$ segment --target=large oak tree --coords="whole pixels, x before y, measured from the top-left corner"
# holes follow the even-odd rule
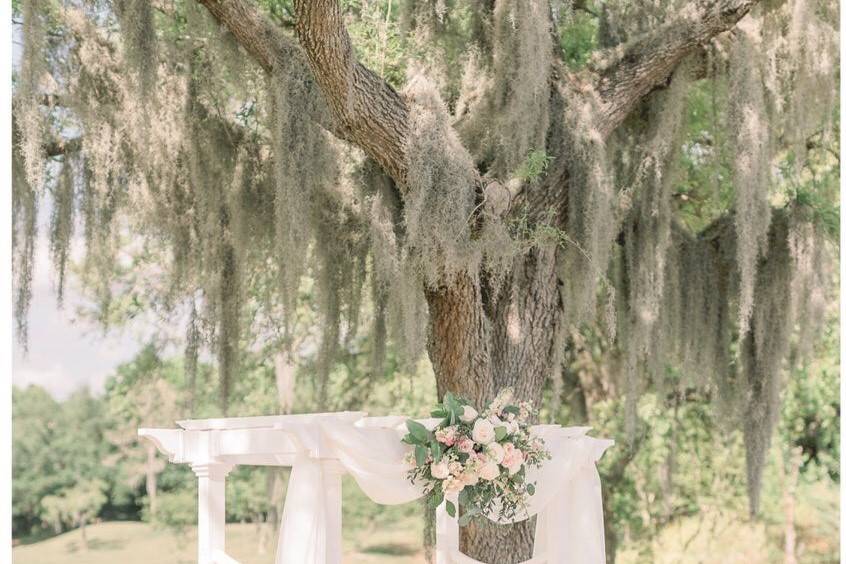
[[[304,275],[314,276],[322,314],[316,377],[323,389],[339,345],[356,334],[361,316],[372,322],[374,371],[382,367],[386,338],[394,339],[410,359],[426,348],[441,394],[450,390],[482,404],[507,385],[520,397],[539,403],[546,383],[560,374],[568,331],[589,324],[616,338],[632,429],[638,393],[647,385],[693,386],[714,394],[727,417],[744,425],[752,512],[756,511],[763,460],[778,410],[779,377],[797,323],[810,336],[824,298],[827,218],[820,190],[784,190],[789,178],[814,186],[831,140],[837,66],[836,7],[827,2],[731,0],[556,2],[545,0],[408,0],[403,3],[325,0],[259,3],[253,0],[131,0],[68,2],[25,0],[19,8],[25,50],[16,80],[14,115],[14,218],[19,332],[24,337],[39,201],[51,197],[51,251],[61,294],[75,229],[81,226],[84,251],[79,274],[99,299],[101,322],[110,322],[117,298],[141,303],[185,324],[189,367],[204,344],[217,350],[224,400],[242,348],[272,325],[281,350],[294,339],[291,321]],[[524,525],[464,529],[463,551],[484,562],[522,561],[531,553],[531,527]],[[716,189],[698,197],[700,225],[684,220],[689,194],[679,190],[681,161],[710,161]],[[685,140],[687,99],[704,80],[714,101],[713,127],[704,139]],[[565,39],[577,11],[594,19],[596,50],[585,64],[576,63]],[[670,367],[681,369],[688,378],[667,385]]]

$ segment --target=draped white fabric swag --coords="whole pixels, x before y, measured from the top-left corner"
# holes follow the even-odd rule
[[[400,441],[406,432],[405,417],[368,417],[351,424],[335,421],[321,421],[294,430],[300,452],[293,466],[282,519],[276,564],[325,564],[327,560],[327,532],[333,529],[333,520],[340,519],[334,502],[340,494],[340,481],[326,476],[326,469],[317,458],[333,458],[338,460],[342,471],[349,472],[366,495],[376,503],[390,505],[410,502],[424,495],[421,487],[410,483],[406,476],[408,468],[403,461],[409,447]],[[530,497],[527,512],[518,521],[537,515],[533,558],[527,562],[555,564],[600,564],[605,562],[604,534],[600,480],[595,463],[614,441],[587,437],[588,427],[562,427],[555,425],[539,425],[531,428],[531,432],[543,439],[552,457],[539,468],[528,470],[527,480],[536,482],[536,493]],[[476,561],[458,552],[458,526],[456,520],[447,516],[442,505],[438,512],[437,564],[475,563]],[[431,431],[441,419],[425,419],[419,421]]]

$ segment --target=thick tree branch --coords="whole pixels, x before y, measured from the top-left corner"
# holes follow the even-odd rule
[[[316,101],[317,111],[313,118],[324,128],[342,139],[346,139],[333,118],[310,74],[306,55],[293,38],[286,36],[248,0],[198,0],[220,24],[227,28],[236,40],[266,72],[270,73],[285,68],[301,75],[294,77],[305,85],[309,96]]]
[[[325,114],[315,118],[327,129],[340,138],[359,146],[394,179],[400,187],[404,186],[407,171],[404,147],[408,128],[408,108],[402,97],[377,75],[356,61],[337,0],[299,1],[295,3],[296,29],[302,48],[282,33],[247,0],[199,0],[219,23],[225,26],[263,69],[270,73],[281,68],[298,70],[302,68],[306,76],[300,77],[306,85],[315,85],[312,95],[326,104]]]
[[[287,57],[291,56],[296,47],[293,41],[285,36],[260,14],[256,8],[249,3],[238,0],[198,0],[201,4],[207,8],[211,15],[231,32],[236,40],[253,58],[265,71],[271,72]]]
[[[598,68],[594,86],[599,96],[603,113],[599,122],[600,132],[606,136],[616,128],[644,96],[668,79],[673,71],[684,58],[715,36],[732,28],[760,0],[706,0],[691,3],[679,16],[647,35],[614,49],[611,62],[599,62],[602,68]]]
[[[344,26],[341,10],[337,0],[295,0],[296,30],[301,44],[306,52],[310,68],[342,132],[342,136],[360,147],[372,158],[402,187],[405,183],[407,171],[405,153],[405,142],[408,132],[408,108],[401,96],[384,80],[356,61],[349,35]]]
[[[49,158],[61,156],[79,152],[82,147],[82,137],[76,137],[68,139],[55,139],[46,141],[43,145],[44,154]]]

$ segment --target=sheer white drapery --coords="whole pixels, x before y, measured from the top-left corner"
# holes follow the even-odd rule
[[[313,455],[336,459],[345,472],[349,472],[366,495],[376,503],[390,505],[410,502],[423,496],[422,489],[408,481],[406,474],[408,469],[403,460],[408,447],[400,441],[405,432],[404,417],[364,418],[352,425],[335,421],[321,421],[301,433],[294,431],[303,454],[295,460],[284,510],[276,563],[322,564],[337,561],[334,554],[327,554],[326,531],[332,521],[341,518],[333,514],[338,504],[331,503],[336,478],[321,470]],[[539,468],[530,470],[526,479],[536,482],[536,493],[530,499],[527,511],[518,521],[537,515],[534,555],[530,563],[581,564],[604,563],[604,536],[600,482],[595,463],[613,442],[586,436],[587,427],[564,428],[556,425],[532,426],[532,433],[543,438],[553,458]],[[437,514],[437,564],[476,563],[458,551],[458,524],[441,506]],[[431,430],[440,420],[419,420]]]
[[[225,476],[237,465],[292,466],[277,552],[277,564],[339,564],[341,560],[341,476],[348,472],[374,502],[387,505],[410,502],[424,495],[421,488],[408,482],[403,458],[409,447],[401,442],[407,416],[366,417],[363,411],[178,421],[179,429],[139,429],[139,436],[152,440],[171,462],[190,464],[198,479],[198,564],[237,564],[225,551]],[[537,514],[534,557],[525,564],[595,564],[604,562],[604,540],[600,483],[595,463],[613,442],[586,436],[587,427],[564,428],[556,425],[532,426],[532,432],[544,439],[552,457],[527,477],[537,485],[524,518]],[[443,503],[437,510],[436,545],[437,564],[479,564],[459,551],[457,519],[447,516]],[[418,420],[430,430],[438,424],[438,419]]]

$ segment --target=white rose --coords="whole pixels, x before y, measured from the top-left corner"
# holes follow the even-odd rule
[[[471,406],[468,405],[463,407],[463,414],[459,417],[461,421],[466,423],[470,423],[474,421],[478,416],[478,412]]]
[[[442,462],[436,463],[431,466],[431,473],[434,478],[443,480],[449,476],[450,472],[447,462],[443,461]]]
[[[519,429],[519,422],[512,420],[508,420],[510,421],[505,422],[506,432],[510,435],[515,434]]]
[[[470,471],[466,471],[461,474],[460,478],[465,486],[472,486],[477,484],[479,480],[479,476],[478,473]]]
[[[493,442],[486,446],[486,452],[494,462],[498,464],[502,462],[505,454],[503,447],[499,443]]]
[[[496,479],[500,473],[498,464],[491,460],[489,460],[480,468],[479,473],[480,478],[488,481]]]
[[[491,422],[485,419],[476,419],[473,429],[472,437],[475,442],[482,444],[487,444],[495,439],[495,434],[494,427]]]

